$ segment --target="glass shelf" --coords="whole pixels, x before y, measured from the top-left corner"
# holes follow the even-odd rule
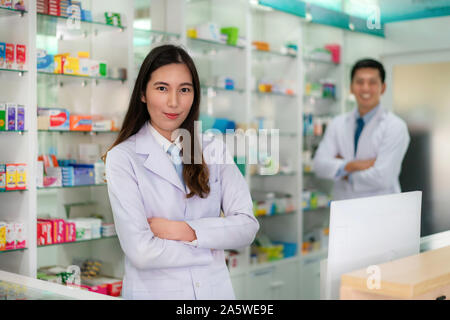
[[[28,132],[28,130],[6,130],[4,131],[0,131],[0,133],[19,133],[17,134],[22,135],[24,133]]]
[[[254,94],[261,96],[279,96],[292,98],[296,98],[298,96],[295,94],[288,94],[276,92],[269,92],[253,91]]]
[[[332,66],[339,66],[339,63],[335,63],[332,61],[328,60],[324,60],[316,58],[307,57],[303,57],[303,60],[306,62],[313,63],[317,63],[326,64]]]
[[[286,57],[295,59],[298,56],[295,54],[290,54],[274,51],[269,51],[253,49],[252,52],[255,58],[259,59],[261,58],[280,57]]]
[[[0,191],[0,194],[5,193],[21,192],[25,192],[29,190],[28,189],[24,189],[22,190],[4,190]]]
[[[138,29],[134,28],[133,31],[133,45],[136,47],[140,47],[142,46],[147,47],[153,44],[157,43],[161,43],[178,42],[180,39],[180,34],[172,33],[163,31],[143,29]]]
[[[320,206],[322,207],[310,208],[302,208],[303,212],[312,212],[321,210],[330,209],[330,206]]]
[[[94,187],[107,186],[107,184],[105,183],[103,184],[99,184],[81,185],[70,186],[52,187],[37,187],[38,190],[46,190],[63,189],[70,189],[79,188],[90,187]]]
[[[257,174],[249,175],[252,177],[272,177],[289,176],[295,176],[296,174],[296,172],[287,173],[283,173],[281,172],[276,174],[270,175],[265,175]]]
[[[0,250],[0,254],[3,253],[16,252],[20,251],[24,251],[28,249],[29,248],[22,248],[18,249],[4,250]]]
[[[294,211],[286,212],[277,213],[273,214],[265,215],[260,215],[254,217],[258,218],[267,218],[280,216],[293,215],[297,212],[295,209]]]
[[[57,37],[61,40],[68,40],[82,38],[86,38],[89,34],[98,35],[99,33],[110,32],[122,32],[127,28],[124,26],[117,26],[106,24],[105,22],[76,20],[72,18],[60,16],[56,16],[42,13],[37,13],[38,34]]]
[[[0,7],[0,17],[15,16],[19,16],[23,17],[27,12],[26,10],[18,10],[11,8]]]
[[[118,238],[117,235],[113,235],[115,236],[110,236],[98,238],[82,240],[80,240],[69,242],[57,243],[46,245],[41,245],[37,246],[38,248],[49,247],[60,245],[65,245],[78,243],[82,243],[94,241],[108,239],[113,239]]]
[[[0,72],[8,72],[6,73],[16,74],[20,77],[24,75],[26,72],[27,74],[27,70],[8,69],[4,68],[0,68]]]
[[[80,131],[62,130],[43,130],[41,129],[37,131],[40,133],[57,133],[61,134],[65,133],[70,134],[88,134],[92,135],[103,134],[112,134],[119,133],[119,131]]]
[[[202,90],[206,91],[210,90],[222,92],[239,93],[243,93],[246,91],[243,89],[237,89],[239,88],[232,89],[228,89],[220,87],[213,86],[209,86],[203,85],[201,87]]]
[[[88,80],[96,80],[119,81],[123,83],[126,79],[115,78],[107,77],[102,77],[84,76],[80,75],[64,74],[59,74],[50,72],[38,71],[38,75],[44,75],[59,78],[73,79]]]
[[[195,49],[208,50],[218,49],[216,50],[227,49],[238,49],[242,50],[245,48],[244,46],[232,45],[212,40],[203,39],[195,38],[189,38],[188,36],[187,41],[189,47]]]
[[[304,95],[304,99],[307,100],[308,100],[313,103],[316,101],[325,101],[334,102],[332,103],[337,102],[337,99],[332,97],[319,97],[308,95]]]

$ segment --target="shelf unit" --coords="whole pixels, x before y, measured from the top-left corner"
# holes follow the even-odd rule
[[[42,266],[53,265],[71,265],[73,258],[98,258],[104,262],[104,273],[109,275],[123,277],[122,253],[116,236],[104,238],[110,241],[78,241],[69,246],[38,247],[36,239],[36,225],[38,217],[65,218],[67,209],[71,209],[71,216],[88,216],[92,213],[103,215],[106,223],[113,222],[107,191],[105,184],[50,188],[36,188],[36,160],[38,155],[48,151],[48,146],[54,146],[61,158],[69,154],[76,156],[78,143],[100,143],[102,153],[110,146],[118,132],[112,131],[92,131],[88,132],[37,130],[37,107],[64,107],[75,113],[100,114],[107,113],[116,115],[120,119],[126,110],[133,76],[133,27],[133,6],[120,0],[108,1],[109,0],[82,1],[83,8],[91,10],[95,18],[107,11],[121,12],[125,27],[110,26],[98,19],[92,22],[81,21],[78,29],[69,27],[70,19],[36,13],[36,0],[27,0],[27,10],[23,12],[0,8],[0,42],[25,44],[27,52],[25,70],[0,69],[0,92],[2,96],[2,102],[12,102],[27,106],[26,121],[26,131],[0,131],[0,148],[11,152],[0,152],[0,163],[27,163],[27,189],[0,193],[0,221],[22,222],[26,225],[27,241],[27,248],[7,251],[1,251],[0,269],[36,278],[37,269]],[[36,62],[37,48],[45,49],[52,54],[68,52],[75,56],[78,51],[89,51],[92,58],[107,62],[109,67],[127,68],[127,79],[108,77],[91,77],[43,72],[37,71]],[[92,203],[91,207],[78,207],[73,204]],[[21,26],[11,29],[11,25]]]

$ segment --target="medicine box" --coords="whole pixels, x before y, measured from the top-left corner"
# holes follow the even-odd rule
[[[25,106],[21,105],[17,105],[16,124],[16,130],[20,131],[24,131],[25,129],[25,114],[26,110]]]
[[[18,190],[25,190],[27,187],[27,165],[25,164],[16,164],[16,185]]]
[[[4,251],[6,248],[6,223],[4,222],[0,222],[0,251]]]
[[[6,190],[16,190],[17,188],[17,168],[15,164],[6,164]]]
[[[37,52],[37,70],[39,71],[52,73],[56,70],[55,69],[54,55],[49,55],[46,51],[42,49],[38,49]]]
[[[73,131],[91,131],[92,129],[92,116],[90,115],[71,115],[70,118],[70,130]]]
[[[95,184],[95,170],[94,165],[86,164],[73,164],[70,166],[73,166],[74,170],[74,185],[90,185]]]
[[[0,192],[2,192],[6,190],[6,165],[4,164],[0,164]]]
[[[37,241],[38,245],[49,245],[53,243],[52,223],[49,221],[41,219],[38,219],[37,228]]]
[[[16,63],[17,69],[22,70],[24,70],[26,62],[26,46],[21,44],[17,44],[16,47]]]
[[[7,223],[6,226],[6,239],[5,250],[11,250],[15,249],[15,238],[16,240],[15,233],[14,224],[12,223]]]
[[[61,108],[44,108],[38,107],[38,118],[43,117],[49,117],[48,130],[68,131],[70,127],[70,113],[67,109]]]
[[[76,227],[75,223],[66,221],[65,223],[65,227],[66,233],[65,238],[66,242],[72,242],[76,241]]]
[[[4,68],[6,64],[6,43],[2,42],[0,42],[0,68]]]
[[[6,118],[7,123],[6,126],[6,130],[11,131],[15,131],[16,129],[16,123],[17,109],[17,105],[12,103],[7,103],[6,106]]]
[[[7,43],[5,49],[5,58],[6,68],[10,68],[9,69],[13,68],[15,57],[15,45],[10,43]]]
[[[14,224],[15,232],[15,241],[16,239],[15,248],[17,249],[21,249],[26,247],[26,240],[25,225],[22,223],[16,223]]]

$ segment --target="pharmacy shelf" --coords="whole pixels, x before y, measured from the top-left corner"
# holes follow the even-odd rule
[[[0,250],[0,254],[5,253],[15,252],[19,252],[27,250],[29,248],[21,248],[19,249],[4,250]]]
[[[8,193],[21,192],[25,192],[29,190],[27,189],[23,189],[25,190],[4,190],[0,191],[0,194],[4,193]]]
[[[295,59],[297,58],[297,55],[295,54],[291,54],[274,51],[259,50],[255,49],[253,50],[252,51],[253,57],[257,59],[268,58],[279,57],[283,57]]]
[[[81,131],[61,130],[43,130],[42,129],[38,130],[39,133],[48,134],[54,133],[65,134],[84,134],[84,135],[88,134],[92,135],[103,134],[116,134],[120,132],[118,131]]]
[[[279,173],[271,175],[254,174],[250,176],[252,177],[261,177],[265,178],[266,177],[273,177],[290,176],[295,176],[298,174],[295,172],[287,173],[279,172]]]
[[[83,185],[67,186],[49,187],[37,187],[38,190],[47,190],[64,189],[74,189],[79,188],[94,187],[98,187],[107,186],[107,184],[105,183],[103,184],[95,184]]]
[[[321,249],[312,251],[301,255],[301,260],[313,260],[321,258],[324,259],[327,257],[328,252],[328,248],[323,248]]]
[[[220,50],[227,49],[235,49],[244,50],[245,48],[244,46],[232,45],[212,40],[196,38],[187,38],[187,43],[189,47],[194,49],[209,50],[215,49]]]
[[[4,131],[0,131],[0,133],[4,134],[5,133],[12,133],[12,134],[16,133],[20,135],[24,134],[25,133],[29,131],[25,130],[6,130]]]
[[[292,210],[294,211],[284,212],[277,213],[271,214],[259,215],[255,215],[256,218],[264,218],[264,219],[273,217],[286,216],[295,215],[297,212],[297,210]]]
[[[261,96],[279,96],[284,97],[295,98],[298,96],[295,94],[288,94],[277,92],[269,92],[253,91],[254,94]]]
[[[118,31],[122,32],[127,28],[124,26],[117,26],[108,24],[104,22],[94,21],[80,20],[80,25],[83,26],[87,26],[94,27],[98,28],[97,31],[108,31],[106,30],[114,31]],[[37,13],[38,18],[46,19],[47,20],[56,22],[57,21],[62,21],[64,22],[76,20],[73,18],[52,15],[41,13]]]
[[[53,72],[37,71],[38,75],[42,75],[59,78],[66,79],[73,79],[90,80],[113,81],[117,81],[124,82],[128,79],[115,78],[109,77],[103,77],[85,76],[79,75],[65,74],[51,73]]]
[[[18,9],[0,7],[0,17],[17,16],[23,17],[27,12],[26,10],[16,10]]]
[[[339,63],[334,63],[333,61],[318,59],[319,58],[303,57],[303,60],[308,63],[314,63],[325,64],[327,65],[336,67],[339,66]]]
[[[0,72],[2,72],[3,74],[3,72],[12,74],[16,74],[20,77],[24,75],[24,74],[28,72],[27,70],[23,70],[13,69],[0,68]]]
[[[297,254],[296,256],[285,258],[270,261],[262,263],[258,263],[250,265],[248,268],[248,272],[253,272],[270,267],[282,265],[286,263],[288,263],[298,261],[299,257]]]
[[[119,237],[116,235],[112,236],[109,236],[91,239],[81,240],[79,240],[71,242],[56,243],[47,245],[39,245],[36,247],[40,248],[56,246],[63,245],[76,244],[89,242],[107,239],[116,239]]]
[[[244,91],[246,90],[237,88],[233,89],[225,89],[227,88],[213,86],[201,85],[202,92],[203,90],[204,92],[202,93],[209,93],[207,92],[211,90],[214,91],[231,93],[239,93],[241,94],[246,92]]]

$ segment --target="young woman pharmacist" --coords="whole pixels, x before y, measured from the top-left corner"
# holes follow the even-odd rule
[[[108,191],[120,244],[125,254],[125,271],[122,294],[125,299],[229,299],[235,298],[223,250],[240,248],[250,245],[260,227],[252,212],[252,200],[245,180],[227,152],[225,144],[217,139],[194,135],[194,122],[199,118],[200,94],[199,78],[193,60],[182,48],[170,45],[154,48],[145,59],[139,72],[122,128],[116,141],[106,155],[106,175],[108,183]],[[182,129],[189,132],[191,140],[176,134]]]

